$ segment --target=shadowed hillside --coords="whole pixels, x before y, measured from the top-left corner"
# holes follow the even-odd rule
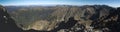
[[[22,32],[23,30],[17,26],[15,22],[7,12],[5,8],[1,6],[0,7],[0,32]]]

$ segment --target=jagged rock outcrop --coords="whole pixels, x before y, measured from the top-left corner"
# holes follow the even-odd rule
[[[7,12],[5,8],[1,6],[0,7],[0,32],[22,32],[23,30],[17,26],[15,22]]]
[[[0,20],[2,22],[0,23],[5,23],[3,24],[0,24],[1,25],[3,25],[2,27],[4,27],[6,28],[4,29],[8,29],[8,24],[9,25],[14,25],[10,27],[14,27],[17,29],[15,29],[16,31],[27,32],[97,32],[97,31],[101,32],[99,31],[104,32],[120,32],[119,29],[120,31],[120,22],[119,24],[120,20],[120,15],[119,11],[120,13],[120,8],[115,8],[105,5],[92,5],[76,6],[69,6],[63,5],[65,6],[59,6],[45,7],[37,6],[39,7],[34,6],[36,7],[24,7],[26,6],[22,7],[21,5],[19,9],[15,9],[15,11],[9,11],[10,8],[11,10],[10,6],[9,8],[7,7],[6,7],[8,10],[8,13],[4,11],[6,11],[6,10],[2,8],[0,8],[1,15],[0,13],[1,18],[0,19],[2,19],[4,20]],[[15,25],[16,22],[17,26]],[[12,30],[12,28],[9,28],[10,29]],[[15,8],[12,8],[12,10],[13,9]],[[10,13],[10,17],[9,15]],[[7,23],[6,21],[7,19]],[[13,23],[14,21],[15,23]],[[4,25],[5,24],[6,25],[4,26]],[[3,29],[2,31],[4,31]],[[6,32],[8,32],[7,30]]]

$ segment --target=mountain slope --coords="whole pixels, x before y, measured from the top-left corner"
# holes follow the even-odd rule
[[[119,13],[119,8],[113,8],[109,6],[105,5],[90,5],[78,6],[74,6],[62,5],[64,6],[60,6],[44,7],[40,6],[36,7],[37,6],[33,7],[35,6],[29,7],[23,7],[16,9],[12,11],[7,10],[9,11],[7,12],[11,15],[12,19],[14,19],[18,27],[20,27],[24,30],[28,30],[32,29],[37,30],[44,31],[48,32],[47,31],[55,32],[57,31],[59,32],[63,31],[67,31],[71,32],[69,31],[76,32],[80,31],[82,32],[89,31],[93,32],[97,31],[108,32],[119,32],[119,28],[120,30],[119,25],[120,27],[119,18],[120,14]],[[15,8],[11,8],[5,7],[8,9],[13,9]],[[114,28],[111,28],[112,27]]]

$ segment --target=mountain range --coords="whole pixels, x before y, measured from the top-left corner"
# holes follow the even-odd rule
[[[120,31],[120,10],[119,6],[118,8],[111,7],[107,5],[87,5],[79,6],[63,5],[59,5],[57,6],[3,6],[5,7],[1,6],[0,7],[0,17],[1,15],[0,20],[1,18],[0,22],[4,24],[0,24],[3,27],[1,27],[3,30],[0,29],[0,30],[5,32],[9,32],[10,30],[14,32],[18,31],[19,32],[19,31],[24,32],[98,32],[96,31],[101,32],[120,32],[119,29]],[[16,29],[13,29],[14,28]]]

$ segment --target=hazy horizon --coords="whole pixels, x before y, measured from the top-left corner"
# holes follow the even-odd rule
[[[119,2],[120,0],[4,0],[0,0],[0,4],[4,6],[15,6],[28,5],[38,5],[45,6],[58,5],[74,5],[78,6],[85,5],[108,5],[114,7],[120,7],[119,3],[120,4],[120,2]]]

